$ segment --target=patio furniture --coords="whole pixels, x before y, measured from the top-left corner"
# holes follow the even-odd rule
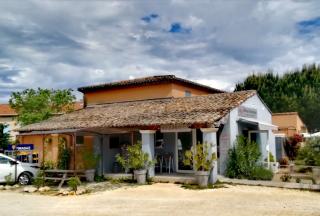
[[[163,155],[163,156],[165,167],[166,173],[167,171],[170,175],[172,169],[172,173],[174,171],[173,168],[174,164],[173,159],[173,153],[167,153]]]
[[[61,170],[56,169],[52,170],[44,170],[44,180],[49,180],[60,181],[58,188],[60,189],[65,181],[70,179],[72,177],[76,176],[81,177],[85,177],[85,171],[83,170]]]
[[[164,160],[163,155],[156,155],[156,161],[155,168],[159,168],[160,172],[161,174],[163,170],[163,164]]]

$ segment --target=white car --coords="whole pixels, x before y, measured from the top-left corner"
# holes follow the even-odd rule
[[[9,179],[7,178],[11,178],[11,181],[14,181],[16,175],[16,181],[23,185],[31,184],[32,178],[36,176],[38,171],[38,167],[37,164],[24,163],[16,160],[6,155],[0,153],[0,183],[4,183]]]

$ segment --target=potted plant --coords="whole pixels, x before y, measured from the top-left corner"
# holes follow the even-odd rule
[[[146,177],[147,169],[153,165],[154,161],[150,160],[149,155],[146,153],[142,151],[142,145],[140,141],[139,141],[135,144],[127,147],[126,155],[124,156],[119,155],[121,154],[117,154],[116,157],[117,162],[119,162],[123,168],[127,170],[129,169],[133,169],[135,178],[136,178],[138,184],[145,184],[146,182]]]
[[[195,174],[197,181],[198,185],[201,187],[207,187],[208,185],[209,173],[214,166],[214,163],[213,163],[216,159],[216,155],[215,153],[211,154],[209,154],[209,144],[205,142],[206,143],[199,143],[195,146],[194,146],[189,150],[185,152],[185,157],[183,161],[183,163],[187,166],[194,166],[195,170]]]
[[[92,182],[94,181],[95,171],[97,164],[100,158],[100,156],[93,153],[91,149],[86,149],[88,150],[84,150],[82,156],[83,161],[85,170],[85,175],[86,179],[88,182]]]

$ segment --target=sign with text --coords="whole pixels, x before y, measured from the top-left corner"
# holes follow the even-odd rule
[[[32,144],[20,144],[16,145],[16,150],[19,151],[29,151],[34,150],[34,145]],[[14,150],[12,149],[12,145],[9,145],[8,148],[9,152],[10,151]]]
[[[257,109],[253,108],[246,107],[244,106],[240,106],[238,109],[238,116],[242,117],[251,118],[252,118],[256,119],[257,117]]]

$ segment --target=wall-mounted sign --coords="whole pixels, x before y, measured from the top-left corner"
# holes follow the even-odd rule
[[[242,117],[251,118],[252,118],[256,119],[257,117],[257,109],[253,108],[246,107],[244,106],[240,106],[238,109],[238,116]]]
[[[32,144],[19,144],[16,146],[16,150],[19,151],[29,151],[34,150],[34,145]],[[8,148],[9,152],[10,151],[14,150],[12,149],[12,145],[9,145]]]

